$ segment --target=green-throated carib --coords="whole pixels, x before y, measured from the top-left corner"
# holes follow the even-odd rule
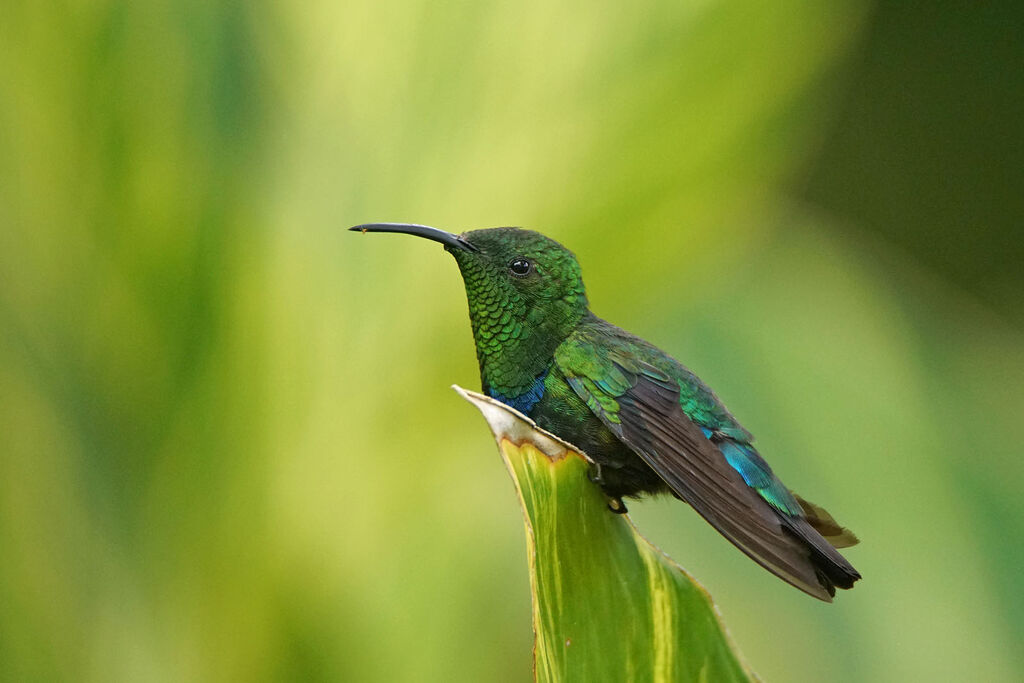
[[[580,447],[597,465],[594,478],[612,500],[611,510],[625,512],[621,497],[666,492],[686,502],[747,555],[779,577],[815,597],[830,602],[836,588],[850,589],[860,575],[836,549],[853,545],[858,540],[823,509],[789,492],[752,445],[753,439],[705,384],[679,362],[649,343],[595,316],[590,310],[576,257],[560,244],[536,232],[515,228],[480,229],[457,235],[422,225],[378,223],[352,227],[354,231],[407,233],[439,242],[456,258],[464,280],[484,393],[528,415],[541,427]]]

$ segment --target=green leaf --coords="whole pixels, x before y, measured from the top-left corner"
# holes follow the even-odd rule
[[[587,476],[590,461],[571,445],[542,430],[521,414],[486,396],[454,387],[460,394],[480,409],[490,426],[514,482],[524,512],[533,607],[535,678],[539,681],[743,681],[755,679],[733,645],[706,590],[674,562],[641,536],[626,516],[611,513],[605,497]]]

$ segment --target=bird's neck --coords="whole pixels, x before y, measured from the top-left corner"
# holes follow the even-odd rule
[[[588,313],[587,299],[581,278],[576,277],[565,287],[541,289],[537,292],[524,291],[507,278],[495,277],[492,271],[479,259],[466,257],[462,252],[453,252],[464,279],[473,333],[484,391],[493,396],[499,395],[511,399],[538,391],[538,379],[542,379],[552,365],[555,349],[569,336]]]
[[[538,381],[543,379],[552,364],[555,350],[571,333],[587,313],[585,306],[581,308],[576,301],[547,302],[542,306],[532,307],[524,301],[505,301],[501,305],[485,304],[482,300],[475,305],[471,298],[470,315],[484,392],[492,395],[499,394],[505,397],[518,397],[536,390]]]

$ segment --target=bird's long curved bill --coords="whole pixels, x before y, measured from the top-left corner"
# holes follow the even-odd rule
[[[394,223],[370,223],[359,225],[349,228],[350,231],[363,232],[377,232],[409,234],[431,240],[453,248],[474,252],[478,251],[477,247],[468,242],[457,235],[432,227],[416,224]]]

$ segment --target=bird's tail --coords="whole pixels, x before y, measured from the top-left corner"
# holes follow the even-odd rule
[[[801,507],[809,524],[835,548],[840,549],[850,547],[859,543],[858,537],[850,530],[842,526],[823,508],[809,501],[794,493],[795,498]]]
[[[858,539],[852,532],[838,524],[826,510],[794,494],[804,512],[805,519],[784,516],[786,527],[806,544],[810,552],[810,558],[821,584],[830,595],[834,595],[836,588],[849,589],[853,587],[854,582],[861,578],[860,573],[835,549],[848,547],[857,543]]]

